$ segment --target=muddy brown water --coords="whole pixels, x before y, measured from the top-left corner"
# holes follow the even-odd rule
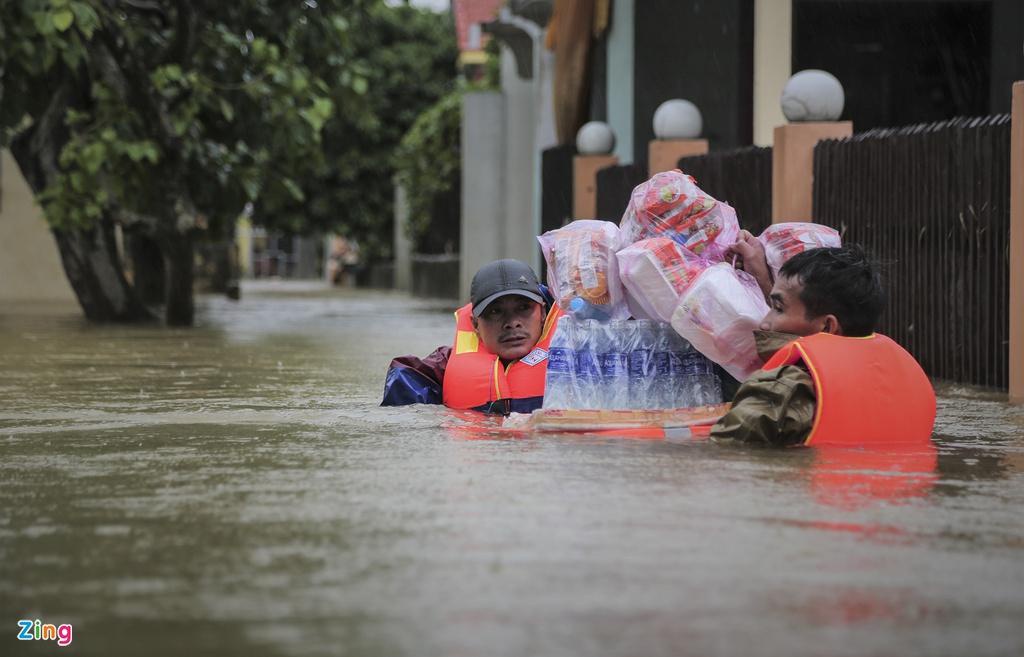
[[[934,451],[879,455],[569,436],[511,437],[436,407],[379,408],[383,374],[392,354],[424,354],[452,338],[451,307],[392,293],[325,290],[316,284],[250,284],[240,304],[214,297],[200,298],[198,327],[189,330],[89,326],[72,307],[6,306],[0,315],[0,629],[0,654],[167,655],[593,656],[674,655],[1024,655],[1024,411],[1009,407],[996,395],[941,385]],[[21,618],[74,625],[72,645],[15,640]]]

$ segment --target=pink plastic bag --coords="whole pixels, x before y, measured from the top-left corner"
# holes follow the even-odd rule
[[[568,310],[570,302],[575,298],[580,298],[603,311],[612,319],[624,319],[629,316],[619,275],[615,251],[619,240],[619,229],[613,222],[595,220],[577,220],[559,229],[549,231],[538,237],[548,267],[547,278],[550,289],[556,300],[562,308]]]
[[[637,241],[652,237],[669,237],[695,254],[715,262],[722,261],[727,248],[736,241],[740,229],[735,212],[728,204],[718,201],[701,190],[692,178],[675,169],[657,174],[634,189],[620,225],[623,248]]]
[[[669,322],[681,295],[700,274],[712,264],[697,256],[668,237],[656,237],[639,241],[617,253],[620,277],[626,292],[628,306],[632,308],[640,307],[640,317]]]
[[[758,238],[765,248],[766,259],[774,277],[777,278],[779,270],[785,262],[794,256],[809,249],[825,247],[841,247],[841,239],[839,233],[834,229],[820,224],[800,222],[786,222],[772,225],[765,229]]]
[[[729,264],[718,263],[705,270],[683,293],[670,321],[673,328],[699,351],[742,382],[763,365],[757,352],[753,333],[769,310],[756,280],[746,272],[732,268]]]

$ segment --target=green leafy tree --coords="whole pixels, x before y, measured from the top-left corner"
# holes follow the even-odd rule
[[[366,96],[369,86],[366,68],[354,53],[355,25],[380,8],[377,2],[316,0],[288,3],[254,0],[227,2],[159,2],[152,0],[11,0],[0,3],[0,130],[53,229],[67,275],[87,317],[96,320],[135,320],[150,316],[125,276],[114,245],[114,224],[157,245],[164,264],[166,320],[170,324],[192,323],[193,246],[198,233],[209,227],[230,225],[248,202],[266,223],[285,221],[320,191],[317,185],[328,166],[323,140],[337,138],[327,124],[342,115],[340,126],[372,126],[374,117]]]
[[[429,235],[439,215],[447,215],[446,208],[437,207],[460,184],[461,170],[461,107],[463,94],[456,89],[421,114],[402,140],[396,158],[398,171],[397,180],[407,191],[409,218],[406,228],[417,250],[436,251],[436,240],[431,240]]]
[[[363,254],[371,259],[389,257],[392,243],[395,149],[416,118],[454,87],[457,50],[451,16],[406,6],[391,7],[376,2],[351,19],[351,49],[358,63],[361,97],[368,112],[337,112],[323,127],[322,138],[325,166],[318,175],[303,180],[304,198],[296,198],[284,208],[257,206],[254,221],[267,227],[297,232],[336,231],[359,240]]]

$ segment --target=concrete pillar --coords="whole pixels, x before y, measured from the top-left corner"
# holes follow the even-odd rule
[[[753,141],[756,146],[772,146],[773,128],[785,122],[779,103],[780,93],[791,75],[792,11],[793,0],[755,0],[754,30],[753,117]]]
[[[853,124],[849,121],[793,123],[776,127],[774,131],[772,182],[772,223],[795,221],[813,221],[812,210],[813,176],[813,150],[818,141],[825,139],[839,139],[852,136]]]
[[[527,262],[540,274],[541,254],[535,238],[542,233],[542,195],[544,183],[542,172],[542,155],[544,151],[558,145],[554,122],[554,71],[555,55],[544,46],[543,31],[534,44],[535,60],[535,69],[534,84],[536,85],[534,117],[533,180],[533,241],[535,258]]]
[[[515,60],[510,49],[502,46],[502,94],[504,101],[504,211],[501,254],[498,258],[514,258],[529,264],[536,270],[539,265],[540,251],[536,238],[539,221],[533,186],[538,157],[535,151],[536,107],[536,87],[534,79],[523,79],[517,74]]]
[[[1013,84],[1012,96],[1010,216],[1009,338],[1009,401],[1014,404],[1024,404],[1024,80]]]
[[[394,186],[395,190],[394,205],[394,285],[397,290],[411,291],[412,243],[407,234],[408,208],[407,194],[403,186],[396,183]]]
[[[243,215],[237,221],[235,228],[235,242],[237,246],[238,256],[238,260],[239,276],[243,278],[252,278],[254,274],[253,267],[253,229],[251,221],[248,216]]]
[[[633,163],[634,108],[635,8],[635,0],[612,0],[612,23],[608,34],[606,56],[607,94],[607,121],[617,136],[614,153],[623,163]]]
[[[708,154],[709,147],[707,139],[657,139],[649,142],[648,155],[648,175],[653,176],[654,174],[678,168],[678,160],[683,157]]]
[[[614,155],[580,155],[574,157],[573,168],[574,183],[573,192],[573,219],[589,219],[596,218],[596,175],[599,170],[618,164],[618,158]]]
[[[505,104],[501,92],[471,92],[464,95],[461,134],[462,153],[461,208],[461,238],[459,278],[460,298],[468,299],[472,277],[481,266],[491,261],[505,257],[503,241],[505,214],[505,122],[504,118]]]

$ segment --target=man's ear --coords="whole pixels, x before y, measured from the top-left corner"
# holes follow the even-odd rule
[[[835,335],[843,335],[841,324],[836,316],[831,314],[825,315],[822,331],[823,332]]]

